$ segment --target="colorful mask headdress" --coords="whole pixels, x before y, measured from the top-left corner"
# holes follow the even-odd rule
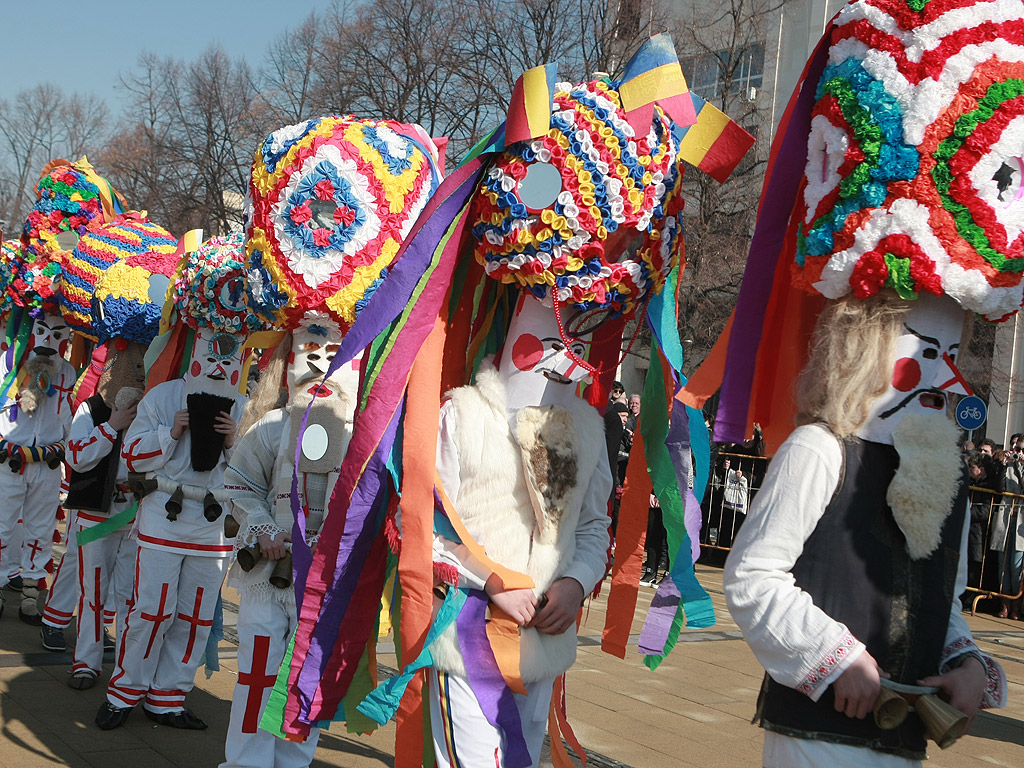
[[[655,38],[631,63],[617,98],[630,94],[629,109],[619,109],[611,84],[597,83],[556,88],[553,65],[532,70],[517,84],[507,123],[478,145],[458,169],[448,176],[417,221],[394,267],[373,300],[406,307],[391,327],[377,326],[373,349],[388,352],[371,356],[363,372],[365,382],[409,382],[409,386],[366,399],[356,416],[376,425],[377,435],[364,441],[354,436],[342,471],[369,467],[360,477],[353,476],[350,508],[380,500],[385,487],[371,468],[402,465],[403,557],[406,562],[401,624],[405,659],[417,659],[399,676],[358,708],[380,723],[389,719],[405,685],[418,686],[416,671],[431,662],[412,638],[432,637],[459,612],[458,591],[454,589],[432,628],[430,603],[408,599],[408,595],[430,595],[432,580],[432,528],[458,538],[442,489],[434,485],[435,442],[441,391],[470,381],[483,356],[501,347],[514,304],[516,280],[538,294],[564,289],[561,300],[607,314],[620,335],[606,344],[605,359],[617,360],[625,315],[646,303],[657,319],[657,332],[675,332],[674,299],[679,253],[678,227],[657,220],[677,214],[681,206],[670,208],[689,127],[706,126],[714,108],[696,110],[667,37]],[[286,733],[302,733],[301,724],[353,716],[347,705],[337,710],[358,663],[347,651],[333,647],[346,625],[359,626],[355,582],[370,569],[365,560],[337,551],[342,532],[329,517],[321,536],[302,607],[289,676]],[[421,758],[408,731],[422,727],[417,708],[399,722],[396,764],[413,764]],[[644,137],[645,162],[611,162],[613,144]],[[641,239],[640,257],[630,267],[621,256],[631,241],[608,245],[619,228]],[[303,617],[317,610],[327,592],[336,605],[350,605],[341,620],[325,615],[305,625]],[[597,128],[585,150],[583,137],[564,149],[570,119]],[[700,164],[717,143],[714,135],[690,161]],[[672,233],[668,250],[653,247],[666,226]],[[663,414],[671,380],[659,377]],[[740,152],[718,167],[734,166],[753,140],[748,137]],[[681,366],[681,344],[670,353],[673,366]],[[592,162],[603,185],[589,188],[596,175],[583,164]],[[552,101],[557,92],[561,107],[552,121]],[[670,459],[665,455],[672,486],[677,484]],[[395,429],[401,422],[405,437],[396,444]],[[655,93],[654,99],[633,98],[640,92]],[[691,625],[707,621],[693,612]],[[362,329],[358,320],[346,342]],[[634,87],[647,78],[655,87]],[[720,147],[714,160],[722,161],[726,154]],[[658,283],[666,288],[655,297]]]
[[[11,297],[7,290],[12,280],[16,263],[21,259],[21,250],[19,242],[4,240],[0,245],[0,322],[5,322],[13,304]]]
[[[323,117],[283,128],[268,136],[256,153],[248,195],[246,260],[250,273],[251,305],[268,324],[287,329],[295,329],[308,311],[325,312],[345,332],[382,280],[408,232],[440,181],[434,144],[420,127],[388,121],[361,120],[351,117]]]
[[[244,236],[240,233],[211,238],[200,245],[201,231],[195,229],[182,237],[178,245],[179,260],[170,280],[160,322],[160,333],[147,354],[147,389],[184,374],[198,332],[244,336],[267,329],[265,323],[249,310],[246,298],[246,274],[242,260],[244,256]],[[155,270],[156,264],[152,262],[149,267]]]
[[[28,257],[36,257],[49,253],[48,259],[54,259],[55,255],[73,249],[90,224],[94,222],[108,222],[127,208],[123,199],[94,169],[84,156],[74,164],[65,160],[54,160],[44,169],[37,187],[37,201],[30,212],[22,230],[22,243]]]
[[[74,329],[94,339],[100,331],[94,326],[93,299],[101,278],[107,270],[114,268],[122,276],[107,281],[107,295],[126,279],[123,275],[134,265],[147,273],[140,278],[148,283],[147,266],[156,265],[160,273],[168,276],[176,263],[175,255],[177,240],[167,230],[147,220],[143,214],[133,212],[117,216],[112,222],[94,224],[83,234],[74,250],[65,256],[63,268],[63,287],[60,299],[61,310],[66,322]],[[157,320],[162,306],[162,291],[157,306]],[[144,344],[152,340],[156,330],[155,326]],[[119,334],[105,333],[106,337]]]
[[[789,123],[780,127],[763,193],[759,218],[732,326],[737,332],[720,340],[689,400],[698,405],[722,382],[722,396],[716,429],[718,440],[741,440],[750,420],[762,423],[769,444],[776,447],[792,427],[794,407],[786,394],[806,358],[807,335],[825,299],[872,296],[887,289],[910,301],[924,292],[952,297],[960,306],[992,320],[1006,319],[1021,307],[1024,288],[1024,200],[1021,143],[1024,138],[1024,23],[1017,9],[1008,16],[997,2],[910,5],[896,0],[856,0],[841,10],[824,34],[791,101]],[[772,349],[757,351],[761,336],[773,340]]]
[[[93,325],[98,341],[102,344],[113,337],[145,345],[150,344],[159,332],[165,297],[178,264],[177,243],[170,234],[155,225],[146,223],[149,248],[124,255],[112,264],[97,279],[92,303]]]

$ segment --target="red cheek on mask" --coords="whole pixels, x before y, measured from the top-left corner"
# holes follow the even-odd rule
[[[895,389],[902,392],[907,392],[917,388],[921,380],[921,372],[920,365],[916,359],[912,358],[902,358],[896,362],[893,375],[892,384]]]
[[[235,371],[231,374],[230,381],[232,385],[237,385],[239,378],[239,371]]]
[[[191,364],[190,372],[193,377],[199,377],[202,371],[202,367],[198,361],[193,361],[192,366]]]
[[[528,371],[534,368],[543,356],[544,348],[540,339],[530,334],[524,334],[514,342],[512,350],[512,362],[520,371]]]

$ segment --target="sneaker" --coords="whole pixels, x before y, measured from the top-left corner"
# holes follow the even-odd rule
[[[66,651],[66,643],[63,631],[64,630],[44,624],[40,628],[40,632],[42,647],[48,651],[57,652],[62,652]]]
[[[651,586],[657,587],[661,584],[664,579],[665,574],[659,574],[654,577],[651,582]]]
[[[103,649],[104,653],[109,652],[113,653],[116,649],[116,644],[114,640],[110,635],[108,630],[104,630],[103,641]]]

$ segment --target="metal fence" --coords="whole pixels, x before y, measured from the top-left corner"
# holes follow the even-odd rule
[[[967,591],[972,613],[976,611],[978,602],[985,598],[1004,598],[1011,601],[1022,596],[1022,588],[1020,558],[1022,554],[1017,545],[1017,533],[1024,507],[1024,495],[994,492],[983,488],[970,487],[970,508],[971,526],[969,534]]]
[[[716,455],[702,505],[702,523],[700,542],[702,549],[708,552],[728,552],[741,525],[752,500],[761,487],[769,461],[766,457],[724,452]]]

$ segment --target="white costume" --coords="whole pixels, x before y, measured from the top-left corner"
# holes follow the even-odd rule
[[[0,495],[4,500],[0,517],[0,569],[7,572],[9,564],[5,545],[21,518],[24,522],[24,540],[21,555],[22,577],[26,579],[43,579],[51,556],[61,482],[61,467],[51,468],[42,460],[25,464],[23,473],[12,471],[6,464],[0,465]],[[59,356],[55,360],[57,373],[51,382],[51,389],[34,414],[25,413],[13,400],[0,409],[0,436],[11,445],[27,447],[40,447],[62,443],[68,438],[72,419],[72,393],[76,380],[74,368]],[[0,361],[0,377],[8,373]]]
[[[138,545],[130,534],[132,525],[126,524],[117,531],[79,547],[69,541],[69,554],[73,545],[78,554],[74,559],[79,587],[77,642],[75,646],[73,672],[89,670],[98,675],[102,667],[104,628],[108,617],[116,616],[118,638],[122,634],[130,607],[135,575],[134,570]],[[68,444],[68,465],[77,472],[85,472],[97,466],[118,444],[118,434],[105,420],[98,423],[87,400],[79,408],[75,416]],[[111,501],[109,509],[105,512],[81,509],[75,511],[75,534],[103,522],[131,506],[132,500],[121,495]],[[118,463],[114,484],[126,482],[128,473],[125,461],[118,453],[113,457]],[[61,562],[66,568],[68,557]]]
[[[578,582],[585,597],[604,576],[609,536],[607,502],[613,484],[605,447],[603,420],[594,408],[575,395],[576,383],[588,373],[562,351],[553,311],[531,298],[524,298],[512,322],[499,371],[487,366],[478,371],[475,385],[455,389],[441,411],[437,466],[446,493],[468,532],[495,562],[533,578],[537,596],[542,597],[555,581],[568,578]],[[435,755],[439,766],[502,764],[506,748],[504,732],[488,722],[470,685],[455,625],[448,627],[430,648],[435,665],[428,678]],[[565,672],[576,659],[575,623],[559,634],[542,633],[531,627],[519,627],[520,675],[529,695],[514,694],[526,745],[534,765],[539,761],[554,679]],[[458,570],[458,586],[483,591],[490,572],[470,554],[466,546],[435,535],[434,560]],[[512,351],[523,337],[541,345],[542,353],[523,358]]]
[[[205,519],[201,493],[221,486],[225,456],[211,472],[193,471],[191,461],[192,430],[187,428],[178,440],[170,435],[176,413],[188,407],[186,380],[173,380],[154,387],[139,404],[137,416],[125,436],[122,452],[128,471],[151,473],[165,486],[147,495],[140,504],[137,520],[139,546],[133,604],[118,646],[116,666],[108,687],[107,699],[115,707],[131,707],[143,700],[150,713],[183,711],[185,696],[191,688],[210,629],[231,546],[224,538],[223,521]],[[186,487],[178,520],[168,520],[165,505],[171,496],[170,486]],[[230,417],[240,419],[246,398],[237,395]]]
[[[294,588],[279,589],[267,581],[277,561],[263,559],[246,574],[235,562],[228,581],[242,593],[237,628],[239,639],[239,679],[234,691],[223,768],[296,768],[310,765],[317,745],[320,730],[314,727],[304,742],[285,741],[257,727],[298,620]],[[284,531],[291,535],[293,519],[290,491],[295,460],[296,420],[302,420],[310,397],[305,397],[285,408],[272,410],[241,437],[224,476],[225,489],[232,499],[233,514],[240,524],[238,546],[253,546],[261,533],[274,538]],[[327,428],[327,434],[339,441],[330,452],[335,458],[327,472],[299,471],[299,502],[306,514],[307,542],[314,547],[351,433],[345,423],[346,398],[333,380],[325,384],[335,392],[322,400],[333,413],[334,429]],[[309,424],[318,423],[313,410]]]

